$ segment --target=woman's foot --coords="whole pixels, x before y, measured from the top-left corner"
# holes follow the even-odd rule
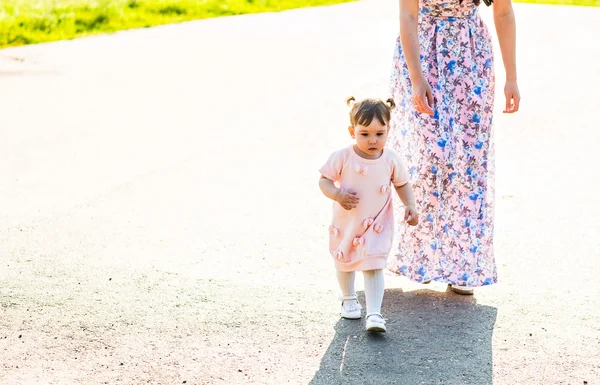
[[[386,332],[385,320],[384,319],[381,314],[375,313],[368,315],[366,321],[366,330],[370,332]]]
[[[361,319],[361,310],[362,308],[358,301],[356,296],[343,296],[339,298],[342,302],[341,309],[341,317],[348,319]]]
[[[458,294],[465,295],[473,295],[474,293],[474,288],[465,286],[451,285],[451,290],[456,293]]]

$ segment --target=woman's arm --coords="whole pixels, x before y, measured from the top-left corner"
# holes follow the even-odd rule
[[[519,110],[520,96],[517,83],[516,58],[516,22],[511,0],[495,0],[493,4],[493,14],[504,66],[506,73],[506,84],[504,89],[506,100],[505,113],[513,113]]]
[[[433,111],[431,107],[433,104],[433,97],[431,88],[423,74],[420,62],[420,49],[418,35],[418,17],[419,7],[418,0],[399,0],[400,18],[400,40],[409,72],[410,79],[412,84],[412,99],[417,111],[433,115]]]

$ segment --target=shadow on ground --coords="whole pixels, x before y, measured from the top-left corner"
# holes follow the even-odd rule
[[[474,296],[458,296],[450,291],[442,292],[423,290],[404,292],[400,289],[385,290],[383,313],[387,320],[388,333],[372,334],[364,332],[364,319],[359,321],[341,320],[335,326],[335,336],[323,358],[320,367],[310,384],[314,385],[327,384],[438,384],[470,384],[479,385],[492,384],[492,336],[497,314],[497,308],[478,305]],[[364,294],[360,292],[361,301],[364,305]]]

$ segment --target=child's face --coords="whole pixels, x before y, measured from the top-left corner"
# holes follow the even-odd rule
[[[388,124],[381,124],[377,118],[374,118],[371,123],[367,126],[358,125],[349,127],[350,136],[355,139],[358,148],[362,153],[360,155],[366,158],[370,158],[375,159],[379,157],[386,143],[389,130]]]

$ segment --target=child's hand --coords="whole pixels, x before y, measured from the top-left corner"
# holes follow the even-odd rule
[[[419,219],[418,214],[414,205],[408,205],[406,206],[405,207],[405,212],[404,219],[408,224],[412,226],[416,226],[418,223]]]
[[[350,210],[358,205],[359,199],[356,192],[351,192],[345,191],[340,189],[336,197],[336,201],[345,209]]]

